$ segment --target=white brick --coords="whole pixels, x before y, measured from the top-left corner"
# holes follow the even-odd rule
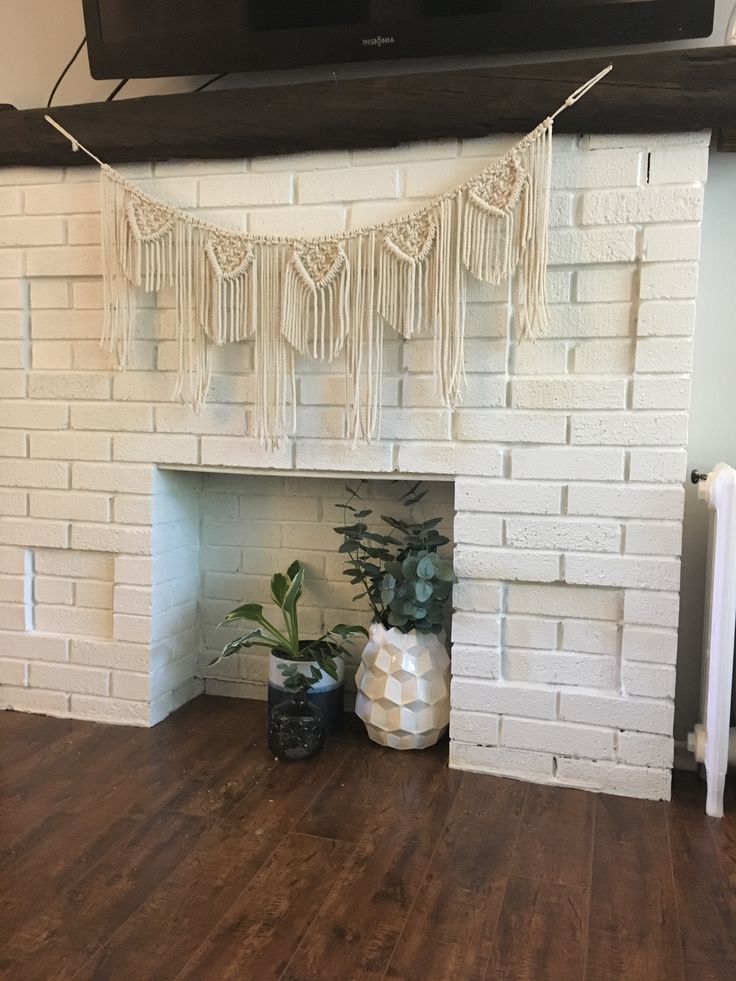
[[[458,644],[480,645],[487,647],[497,647],[500,642],[500,622],[499,617],[481,613],[456,612],[453,618],[452,627],[453,643]]]
[[[632,227],[610,227],[597,229],[558,229],[550,231],[549,244],[549,262],[551,266],[564,265],[627,262],[632,261],[636,258],[636,230]]]
[[[579,302],[588,303],[609,303],[617,301],[621,303],[633,300],[636,294],[635,288],[636,282],[635,274],[636,266],[631,265],[613,268],[583,268],[578,271],[576,277],[576,298]]]
[[[675,590],[679,587],[680,565],[679,560],[668,558],[654,558],[650,559],[596,555],[571,554],[566,557],[565,577],[566,581],[575,584],[580,584],[657,589],[662,590]]]
[[[28,511],[27,495],[24,491],[0,489],[0,514],[6,516],[12,516],[21,517],[26,515]]]
[[[487,481],[466,479],[456,481],[455,500],[457,510],[504,512],[512,512],[530,514],[559,514],[561,507],[561,488],[548,484],[536,484],[494,480]]]
[[[275,451],[263,446],[258,440],[239,437],[225,437],[203,436],[201,443],[201,461],[202,465],[276,469],[291,469],[291,446],[286,441]]]
[[[690,377],[643,377],[639,376],[634,380],[633,393],[633,409],[688,409],[690,402]]]
[[[682,184],[691,182],[700,183],[706,183],[708,172],[708,151],[706,147],[676,147],[654,150],[649,155],[648,167],[650,184]]]
[[[103,322],[101,314],[98,310],[90,311],[77,309],[67,310],[51,309],[47,310],[34,310],[32,320],[32,334],[34,342],[38,340],[59,340],[67,342],[74,340],[91,340],[98,341],[102,331]]]
[[[580,722],[637,731],[671,735],[674,713],[674,705],[672,701],[622,697],[580,692],[562,691],[560,698],[559,719],[574,722]]]
[[[456,516],[454,524],[454,537],[456,542],[463,542],[471,544],[490,545],[502,545],[502,530],[501,519],[493,515],[483,514],[460,513]]]
[[[0,310],[0,338],[6,338],[16,340],[23,336],[25,321],[25,316],[21,311],[11,310]]]
[[[104,461],[110,459],[111,437],[107,435],[64,432],[47,433],[39,432],[30,434],[30,457],[48,460],[95,460]]]
[[[609,409],[624,408],[626,399],[625,381],[616,379],[595,380],[589,379],[559,377],[561,378],[536,379],[515,378],[512,382],[512,405],[517,408],[532,409]]]
[[[68,550],[61,552],[52,549],[46,550],[41,549],[35,552],[34,560],[35,570],[49,575],[66,576],[76,576],[84,578],[111,579],[113,570],[113,556],[106,554],[98,554]]]
[[[528,617],[515,617],[507,616],[504,622],[504,642],[507,647],[518,647],[551,650],[557,646],[557,621]]]
[[[296,469],[313,470],[329,470],[369,472],[378,471],[392,471],[392,447],[390,443],[375,443],[354,449],[349,441],[317,440],[301,440],[296,447]]]
[[[663,301],[642,302],[638,308],[637,329],[639,336],[663,336],[667,335],[688,336],[693,334],[695,319],[695,303],[691,301]]]
[[[0,247],[18,247],[42,245],[60,245],[64,243],[64,222],[59,219],[24,217],[5,217],[0,219]]]
[[[671,768],[674,760],[674,740],[668,736],[631,732],[620,732],[618,739],[617,757],[621,761],[632,765]]]
[[[501,681],[497,682],[486,680],[453,678],[451,688],[451,697],[453,709],[494,713],[522,715],[529,718],[554,719],[557,695],[555,691],[542,687],[508,685]]]
[[[68,409],[64,406],[57,403],[32,403],[27,402],[0,405],[0,426],[7,428],[36,429],[66,429],[68,421]]]
[[[298,178],[298,192],[300,204],[388,198],[397,197],[398,180],[396,167],[363,167],[346,170],[309,172],[300,174]]]
[[[518,779],[526,776],[544,782],[551,782],[554,775],[554,757],[550,754],[531,752],[491,746],[479,746],[453,740],[450,744],[450,768],[490,773],[501,776],[508,775]]]
[[[651,664],[623,661],[621,675],[623,688],[627,695],[636,695],[657,698],[673,698],[675,693],[675,667],[669,665]]]
[[[635,414],[609,413],[604,414],[594,413],[573,415],[571,421],[571,443],[581,445],[664,446],[683,446],[687,440],[687,413],[648,412]]]
[[[583,195],[582,212],[582,224],[587,225],[600,225],[637,223],[699,221],[702,215],[703,191],[701,187],[686,187],[655,189],[650,187],[633,190],[589,191]]]
[[[109,582],[80,581],[75,584],[75,601],[77,606],[81,607],[108,610],[112,610],[113,584]]]
[[[236,207],[260,205],[288,204],[292,199],[292,180],[290,175],[285,173],[265,173],[261,174],[229,175],[214,177],[205,177],[199,181],[199,203],[201,207]]]
[[[531,479],[570,480],[578,479],[601,480],[622,480],[624,475],[624,455],[621,450],[611,449],[576,449],[569,447],[562,448],[529,448],[513,449],[511,458],[512,462],[511,471],[512,478]]]
[[[566,153],[555,153],[553,159],[552,186],[562,188],[585,189],[591,188],[635,186],[638,182],[641,163],[641,155],[639,149],[626,149],[624,150],[595,150],[586,152]]]
[[[540,552],[527,552],[497,549],[472,548],[462,545],[455,549],[455,567],[457,575],[472,578],[479,578],[544,582],[553,582],[559,580],[559,555]]]
[[[668,627],[676,627],[678,623],[679,607],[679,596],[676,592],[671,594],[658,592],[627,590],[625,595],[624,608],[624,618],[627,624],[639,624]]]
[[[616,655],[619,651],[620,635],[618,625],[614,623],[607,623],[600,621],[570,620],[563,623],[563,638],[562,645],[566,650],[597,654],[605,654]]]
[[[153,597],[152,590],[148,587],[116,585],[114,592],[114,608],[116,613],[139,615],[150,615],[153,609]]]
[[[564,343],[557,341],[538,341],[534,343],[522,342],[512,347],[513,374],[520,375],[537,375],[564,374],[567,369],[567,347]]]
[[[504,679],[511,682],[576,685],[604,690],[617,688],[617,667],[615,658],[576,652],[567,652],[509,649],[503,652],[502,669]]]
[[[42,576],[37,574],[33,580],[33,599],[37,604],[66,605],[72,606],[74,602],[74,581],[68,578]]]
[[[32,366],[34,370],[44,370],[49,369],[58,371],[64,369],[70,370],[73,366],[73,346],[70,342],[62,341],[47,341],[35,340],[32,346]]]
[[[463,405],[469,408],[495,408],[504,407],[506,403],[506,376],[491,377],[487,374],[468,374],[467,379],[467,386],[463,394]],[[403,384],[403,405],[410,407],[437,407],[442,403],[434,378],[412,375],[405,378]],[[469,360],[475,369],[481,370],[480,361]],[[501,370],[505,372],[505,359],[504,366]]]
[[[193,464],[198,462],[199,450],[198,441],[195,436],[176,435],[124,434],[114,436],[113,447],[113,459],[120,461]]]
[[[445,440],[449,438],[452,421],[451,413],[448,409],[398,408],[384,408],[382,412],[381,425],[381,435],[384,440],[398,439],[413,440]],[[314,430],[310,435],[316,437],[323,433],[328,437],[332,435],[322,427]],[[335,410],[341,426],[344,416],[343,409]],[[297,442],[297,458],[299,455],[299,442]],[[342,427],[339,433],[335,432],[336,437],[342,433]],[[301,410],[302,417],[306,411]]]
[[[123,672],[113,672],[111,693],[115,698],[130,699],[136,701],[145,701],[151,697],[151,682],[148,674]]]
[[[73,185],[66,183],[61,183],[54,185],[39,185],[26,188],[24,192],[24,206],[27,214],[65,214],[81,212],[94,212],[100,210],[100,187],[98,181],[88,183]]]
[[[148,465],[80,463],[74,463],[72,469],[72,487],[84,490],[107,491],[125,493],[144,494],[151,493],[154,468]]]
[[[693,345],[690,339],[643,338],[638,341],[636,348],[636,371],[646,373],[664,372],[669,373],[689,373],[692,369]]]
[[[5,547],[0,547],[0,573],[4,574],[19,575],[23,575],[25,571],[25,550],[21,548]]]
[[[51,280],[50,281],[36,280],[31,283],[30,296],[32,309],[36,312],[45,308],[60,309],[68,307],[70,294],[68,283]]]
[[[452,670],[453,676],[461,677],[462,676],[491,679],[497,679],[500,674],[500,652],[496,649],[491,649],[485,646],[474,646],[454,643],[452,647]]]
[[[476,582],[469,580],[459,580],[453,588],[453,604],[455,609],[473,612],[487,612],[492,613],[499,612],[501,608],[501,586],[484,581]]]
[[[147,554],[151,547],[151,528],[119,527],[102,524],[86,524],[76,523],[71,530],[71,545],[72,549],[120,552],[131,554]]]
[[[634,347],[632,342],[607,340],[605,341],[585,341],[575,346],[574,359],[574,369],[575,373],[600,374],[628,374],[632,372],[634,356]]]
[[[244,408],[239,406],[218,404],[207,404],[199,414],[189,406],[179,405],[164,405],[156,406],[156,428],[157,432],[190,434],[203,433],[223,436],[228,435],[244,435],[246,431],[246,417]]]
[[[502,473],[503,463],[503,454],[500,449],[482,444],[435,443],[415,441],[410,443],[402,443],[399,447],[398,470],[405,473],[432,474],[464,474],[490,476],[498,476]]]
[[[630,484],[606,485],[585,484],[579,483],[569,487],[568,506],[568,514],[595,515],[615,517],[650,518],[681,520],[685,493],[681,486],[644,487]]]
[[[46,635],[36,631],[29,633],[0,630],[0,655],[13,657],[22,660],[34,660],[61,662],[65,661],[67,657],[68,640],[63,636]]]
[[[644,230],[642,257],[644,261],[659,262],[697,260],[700,252],[700,227],[697,223],[674,227],[670,225],[655,225],[647,226]]]
[[[78,694],[71,694],[71,713],[76,718],[122,725],[148,726],[150,722],[150,710],[147,702],[139,702],[113,698]]]
[[[698,268],[697,263],[674,262],[644,265],[641,270],[640,295],[643,300],[680,299],[688,299],[696,297],[698,278]]]
[[[498,443],[564,443],[566,435],[566,417],[562,414],[557,415],[547,412],[525,412],[513,410],[492,410],[462,409],[456,412],[456,437],[461,440],[474,440]],[[473,452],[470,447],[464,446],[460,449],[463,455],[469,455]]]
[[[605,303],[591,303],[552,305],[550,309],[552,323],[544,335],[548,337],[565,338],[585,338],[628,337],[632,334],[633,312],[631,302],[611,302],[604,295]],[[624,300],[630,300],[632,291],[631,280],[627,279],[628,286]],[[579,282],[584,270],[577,273]],[[584,291],[591,292],[584,284]]]
[[[71,428],[82,430],[101,430],[111,432],[131,431],[138,432],[149,432],[153,430],[153,407],[143,405],[109,404],[92,403],[71,405]],[[44,425],[40,428],[49,428]]]
[[[83,667],[77,667],[69,665],[56,665],[33,663],[30,667],[30,686],[52,690],[97,695],[107,695],[109,688],[109,672]]]
[[[502,745],[514,748],[545,751],[567,756],[600,759],[612,759],[614,755],[614,734],[610,730],[552,722],[538,721],[504,717],[502,724]]]
[[[47,247],[29,250],[27,258],[27,272],[29,276],[49,277],[66,276],[100,276],[102,272],[102,257],[101,246],[66,246],[64,247]]]
[[[30,375],[28,393],[31,398],[68,400],[106,400],[110,398],[111,380],[108,376],[89,372],[59,372],[47,373],[35,372]]]
[[[600,521],[596,522],[578,521],[568,518],[552,520],[529,518],[506,519],[506,544],[517,548],[574,551],[618,551],[620,538],[620,527],[617,523]]]
[[[674,665],[677,657],[677,631],[626,625],[623,631],[623,638],[622,655],[624,659]]]
[[[109,497],[91,494],[82,494],[72,491],[55,493],[37,492],[30,493],[30,513],[31,517],[52,518],[59,518],[72,520],[107,521],[109,517],[110,507],[110,501]]]
[[[115,556],[115,582],[143,585],[150,585],[152,581],[152,563],[150,557],[130,556]],[[239,569],[239,550],[233,550],[238,552],[238,564],[234,567]]]
[[[69,697],[66,693],[24,688],[16,688],[9,686],[1,686],[0,691],[0,710],[10,710],[56,716],[67,716],[69,712]],[[0,191],[0,203],[3,198]]]
[[[37,605],[35,612],[35,622],[38,629],[48,632],[56,631],[60,633],[86,636],[107,637],[111,636],[112,622],[112,616],[110,612],[91,609],[79,609],[75,607],[63,606],[45,606]]]
[[[22,198],[20,190],[16,188],[2,188],[0,191],[0,215],[10,215],[19,214],[22,209]]]
[[[455,181],[460,182],[473,176],[478,173],[478,161],[473,159],[465,159],[461,158],[451,163],[446,161],[421,163],[412,164],[406,171],[405,182],[405,195],[410,198],[423,197],[432,197],[445,192],[448,187],[448,176],[452,174],[449,183]],[[380,196],[389,197],[388,193]]]
[[[615,763],[559,758],[557,770],[557,780],[561,783],[614,795],[656,800],[669,800],[671,792],[671,774],[669,769],[658,769],[651,767],[628,766],[621,763]]]
[[[451,713],[450,724],[450,739],[485,746],[494,745],[498,742],[499,722],[498,716],[474,712],[465,712],[456,710]]]
[[[0,370],[0,400],[13,399],[24,399],[26,396],[26,377],[24,373],[19,370]]]
[[[67,523],[60,521],[47,521],[34,518],[0,518],[0,544],[45,547],[65,548],[68,544],[69,534],[69,527]]]
[[[633,554],[666,555],[679,556],[682,548],[682,522],[629,522],[626,526],[626,552]]]
[[[151,523],[153,505],[151,496],[145,495],[119,495],[114,499],[113,510],[113,518],[116,523],[142,525]]]
[[[72,638],[70,644],[70,662],[90,666],[128,671],[146,671],[148,667],[148,650],[145,646],[108,641],[97,639]]]
[[[26,666],[23,661],[0,659],[0,686],[7,686],[5,685],[24,687],[26,684]]]
[[[26,442],[26,433],[16,430],[0,430],[0,457],[20,458],[27,456]]]
[[[507,590],[507,609],[509,613],[521,613],[536,614],[557,617],[579,617],[608,620],[618,620],[621,614],[621,593],[610,590],[559,584],[554,586],[511,584]]]

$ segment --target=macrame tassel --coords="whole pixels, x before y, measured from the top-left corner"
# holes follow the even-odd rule
[[[175,226],[174,253],[175,257],[176,315],[178,350],[178,362],[177,381],[174,397],[191,403],[198,412],[204,406],[209,385],[211,372],[209,348],[200,317],[201,301],[198,291],[203,280],[202,262],[204,250],[203,235],[201,229],[186,221],[176,221]]]
[[[205,333],[217,345],[242,341],[254,332],[256,312],[253,265],[255,260],[255,248],[244,242],[242,236],[222,234],[217,235],[212,234],[207,241],[204,250],[206,258],[202,288],[200,317]]]
[[[435,243],[437,226],[430,211],[417,216],[395,223],[384,236],[380,252],[378,290],[378,312],[399,334],[408,339],[420,332],[425,325],[427,314],[427,260]]]
[[[369,441],[380,437],[383,376],[383,324],[376,307],[376,298],[378,278],[377,261],[377,236],[375,230],[368,230],[365,234],[352,239],[349,244],[348,260],[354,271],[351,283],[350,303],[353,313],[351,329],[347,337],[346,350],[346,392],[347,436],[356,444],[361,439]]]
[[[439,205],[437,223],[437,243],[433,254],[430,272],[431,321],[434,331],[434,358],[436,383],[443,403],[453,409],[460,400],[465,383],[464,351],[466,270],[463,262],[462,219],[464,202],[462,190],[458,190],[452,197],[446,197]]]
[[[177,219],[176,212],[167,206],[156,204],[129,191],[125,211],[126,232],[123,237],[121,261],[128,277],[134,285],[142,286],[146,292],[158,291],[164,286],[173,286],[176,266],[175,242]]]
[[[462,216],[463,260],[465,266],[478,280],[497,284],[508,278],[516,268],[525,240],[524,198],[528,179],[514,159],[506,158],[499,163],[490,167],[470,183],[466,189]]]
[[[285,337],[298,352],[315,359],[331,361],[342,349],[350,327],[350,288],[351,266],[341,243],[328,241],[298,244],[284,274],[282,331]]]
[[[522,254],[518,263],[515,284],[515,298],[519,337],[533,339],[550,326],[550,313],[548,304],[547,281],[549,207],[552,155],[552,119],[547,119],[520,146],[520,158],[524,169],[528,175],[527,186],[522,201],[522,212],[524,220]]]
[[[281,328],[282,283],[287,250],[280,243],[259,246],[259,255],[254,267],[256,296],[255,307],[258,312],[258,329],[255,333],[255,434],[266,446],[277,447],[281,439],[295,432],[296,387],[293,351],[287,342]],[[292,412],[290,420],[287,419],[287,394],[291,397]],[[290,383],[287,391],[287,379]]]
[[[127,197],[126,188],[115,180],[114,172],[105,164],[101,171],[102,196],[101,215],[103,253],[104,319],[101,342],[103,347],[112,353],[119,369],[125,369],[131,362],[134,346],[135,314],[136,310],[134,288],[123,263],[124,246],[127,236],[127,226],[124,219]]]

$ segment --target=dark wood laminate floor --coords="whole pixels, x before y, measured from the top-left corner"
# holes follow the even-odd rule
[[[332,742],[320,758],[307,764],[277,764],[264,745],[265,705],[232,699],[200,698],[151,731],[0,712],[0,978],[15,981],[166,981],[252,981],[387,979],[394,981],[728,981],[736,976],[736,800],[730,788],[728,816],[721,823],[704,817],[704,788],[695,775],[678,775],[672,805],[628,800],[447,770],[445,745],[418,754],[381,750],[355,730]]]

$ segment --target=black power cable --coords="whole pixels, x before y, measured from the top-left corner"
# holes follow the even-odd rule
[[[130,80],[126,78],[121,81],[107,97],[106,100],[108,102],[113,101],[115,97]]]
[[[225,77],[231,73],[227,72],[215,76],[211,78],[207,81],[193,90],[193,92],[200,92],[207,88],[211,85]]]
[[[86,43],[86,35],[85,35],[71,58],[59,76],[50,93],[47,103],[47,108],[51,107],[53,99],[62,81],[76,60]]]

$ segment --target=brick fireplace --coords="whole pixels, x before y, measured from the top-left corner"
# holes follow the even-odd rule
[[[136,366],[118,375],[100,348],[101,298],[97,170],[0,170],[0,708],[150,726],[202,690],[259,696],[259,666],[234,665],[235,677],[204,679],[201,656],[211,642],[201,613],[210,599],[236,600],[232,577],[222,597],[209,595],[218,569],[201,566],[211,522],[249,520],[247,497],[312,499],[305,483],[356,474],[368,477],[417,476],[435,482],[453,523],[456,571],[450,763],[455,767],[635,796],[669,797],[682,509],[695,291],[708,135],[555,138],[550,242],[551,329],[540,342],[518,344],[508,289],[471,284],[467,350],[468,388],[462,407],[453,413],[439,406],[432,386],[432,339],[400,340],[386,331],[383,434],[379,442],[354,448],[343,440],[344,381],[339,365],[300,364],[298,434],[272,453],[244,434],[254,397],[250,343],[217,350],[209,403],[201,415],[171,401],[176,357],[172,297],[141,297]],[[381,150],[227,162],[157,164],[124,168],[144,189],[220,224],[273,234],[330,232],[400,214],[478,170],[510,141],[492,138]],[[306,510],[272,549],[275,562],[309,552],[315,521],[330,524],[324,513]],[[218,570],[223,576],[263,579],[263,560],[240,548],[237,567]]]

